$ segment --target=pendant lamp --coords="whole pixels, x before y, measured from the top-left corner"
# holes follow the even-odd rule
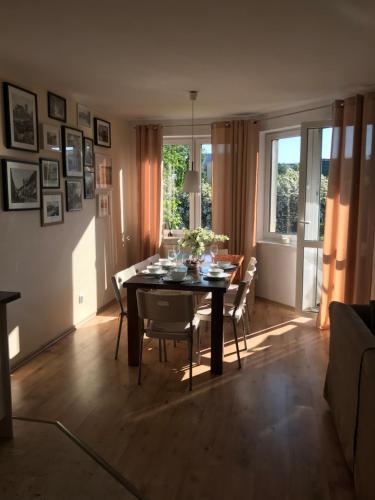
[[[191,124],[192,134],[191,132],[192,140],[191,165],[191,169],[186,172],[183,185],[182,192],[195,193],[200,193],[200,183],[199,172],[195,171],[194,168],[195,148],[194,141],[194,102],[196,101],[198,92],[196,91],[190,91],[190,98],[192,105],[192,119]]]

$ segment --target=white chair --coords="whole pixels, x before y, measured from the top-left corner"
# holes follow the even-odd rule
[[[137,292],[137,298],[138,314],[141,319],[144,326],[140,336],[140,348],[139,367],[138,384],[141,384],[143,342],[145,333],[148,337],[162,340],[186,340],[188,344],[189,372],[189,390],[192,390],[193,337],[199,323],[194,314],[194,301],[192,292],[180,292],[177,294],[172,291],[154,292],[138,289]]]
[[[147,266],[159,261],[160,257],[159,253],[154,255],[140,262],[135,264],[134,266],[137,273],[141,272],[142,271],[147,268]]]
[[[234,298],[233,303],[224,303],[224,311],[223,309],[224,320],[228,320],[232,323],[235,342],[239,369],[241,368],[241,362],[238,342],[237,329],[238,324],[242,319],[243,334],[243,338],[245,346],[245,350],[247,350],[246,338],[246,334],[244,322],[244,315],[246,300],[246,296],[250,285],[249,281],[241,281],[238,285],[237,291]],[[200,321],[211,321],[212,310],[210,304],[207,303],[200,306],[197,311],[196,315]]]
[[[128,268],[117,273],[111,277],[111,281],[113,286],[114,291],[116,300],[120,307],[118,332],[115,353],[115,358],[117,361],[122,328],[123,318],[128,315],[123,303],[121,291],[122,289],[122,284],[133,276],[137,274],[134,265]]]

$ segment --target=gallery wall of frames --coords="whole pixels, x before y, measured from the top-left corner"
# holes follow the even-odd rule
[[[42,227],[64,223],[64,212],[77,212],[83,209],[83,200],[96,198],[97,210],[97,217],[105,217],[109,215],[112,184],[111,133],[111,123],[99,116],[94,116],[91,110],[83,104],[77,103],[76,123],[68,123],[67,118],[67,98],[52,91],[47,91],[43,97],[27,89],[8,82],[3,82],[5,146],[10,150],[14,150],[12,157],[2,158],[3,209],[7,211],[40,210]],[[42,98],[46,99],[49,123],[40,123],[38,117],[38,101]],[[35,153],[39,155],[38,161],[26,161],[16,156],[18,151]],[[104,148],[108,149],[108,154],[103,154]]]

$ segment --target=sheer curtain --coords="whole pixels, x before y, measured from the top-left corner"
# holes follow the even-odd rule
[[[333,135],[326,209],[323,254],[323,276],[320,311],[318,322],[321,328],[329,327],[328,307],[331,301],[365,303],[369,301],[375,288],[373,283],[374,265],[375,190],[374,130],[375,124],[375,93],[364,96],[356,96],[334,103],[333,116]]]
[[[139,184],[139,199],[140,203],[139,212],[139,245],[140,261],[159,251],[161,232],[161,180],[162,174],[161,170],[162,158],[162,127],[159,125],[142,125],[136,127],[136,160]]]
[[[256,239],[255,235],[256,227],[256,208],[259,142],[259,134],[256,122],[247,120],[212,123],[213,184],[213,198],[212,207],[213,231],[223,233],[230,237],[228,244],[229,253],[245,255],[245,266],[251,256],[255,254]]]

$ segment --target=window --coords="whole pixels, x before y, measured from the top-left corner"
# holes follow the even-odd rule
[[[201,192],[189,194],[182,191],[185,174],[191,166],[191,138],[165,138],[163,147],[163,230],[175,233],[187,228],[194,228],[199,226],[211,228],[212,218],[212,149],[209,138],[194,138],[195,159],[194,168],[200,172],[201,186]]]
[[[285,235],[295,237],[297,233],[299,186],[300,154],[301,140],[299,131],[294,130],[268,134],[266,136],[266,188],[265,197],[266,203],[265,232],[265,236],[276,238]]]

